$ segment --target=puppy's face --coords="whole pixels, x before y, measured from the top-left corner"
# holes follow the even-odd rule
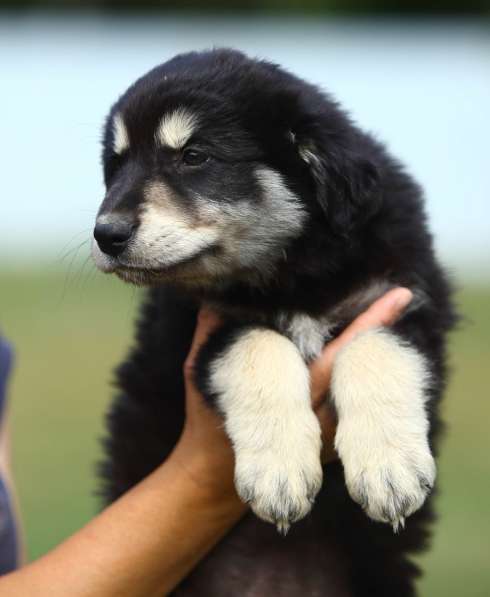
[[[263,278],[271,274],[291,240],[300,235],[306,218],[304,204],[293,190],[295,183],[271,164],[270,158],[254,133],[243,126],[243,116],[215,97],[211,99],[194,94],[172,93],[163,80],[156,98],[144,90],[131,94],[116,105],[108,119],[105,133],[103,161],[107,192],[98,214],[94,232],[93,255],[96,265],[105,272],[114,272],[124,280],[138,284],[155,284],[165,280],[187,285],[207,286],[222,283],[231,277]],[[285,137],[277,142],[287,149],[292,141]]]
[[[156,284],[167,279],[180,284],[207,287],[238,279],[260,284],[273,275],[293,245],[319,247],[313,235],[322,235],[322,246],[328,247],[329,240],[355,238],[354,227],[378,208],[377,170],[362,150],[362,140],[338,106],[312,86],[271,64],[253,60],[231,49],[179,55],[136,81],[112,108],[105,127],[103,161],[107,193],[99,211],[94,232],[93,254],[97,267],[136,284]],[[329,259],[327,248],[321,258]]]

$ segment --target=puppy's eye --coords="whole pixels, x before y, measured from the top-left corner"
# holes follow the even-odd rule
[[[203,164],[208,161],[209,157],[205,152],[193,149],[187,149],[183,151],[182,159],[183,163],[189,166],[198,166]]]

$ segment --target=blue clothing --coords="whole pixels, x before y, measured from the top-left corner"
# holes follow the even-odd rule
[[[0,475],[0,575],[14,570],[18,565],[18,541],[15,520],[7,487]],[[13,354],[11,349],[7,342],[0,337],[0,429],[3,420],[7,398],[6,392],[8,379],[12,364],[13,358]]]

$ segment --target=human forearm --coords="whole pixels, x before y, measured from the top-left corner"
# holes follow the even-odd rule
[[[172,456],[150,476],[53,551],[34,563],[0,580],[0,593],[5,597],[23,594],[42,597],[46,596],[97,597],[149,597],[165,595],[184,578],[195,565],[238,520],[245,509],[234,494],[218,496],[206,487],[201,487],[183,467],[178,454]]]

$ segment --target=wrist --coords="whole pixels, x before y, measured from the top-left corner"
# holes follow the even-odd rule
[[[176,474],[185,482],[189,489],[189,494],[195,506],[201,507],[220,516],[228,516],[237,520],[243,515],[247,508],[237,495],[233,480],[233,471],[234,465],[233,458],[226,454],[219,458],[214,454],[209,454],[205,451],[197,449],[187,441],[183,435],[164,465],[175,468]]]

